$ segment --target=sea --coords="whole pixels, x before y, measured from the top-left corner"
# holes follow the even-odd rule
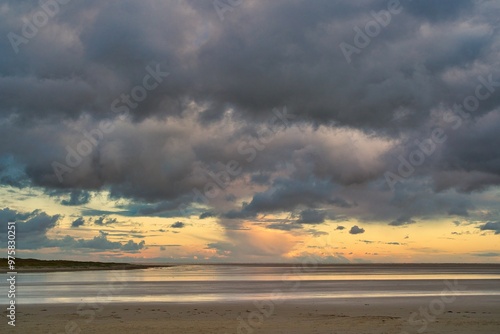
[[[427,297],[444,295],[463,296],[500,296],[500,265],[422,264],[395,265],[389,264],[320,265],[314,264],[265,265],[255,264],[234,264],[204,265],[177,265],[144,269],[30,273],[18,273],[16,279],[16,303],[22,304],[101,303],[188,303],[253,301],[263,299],[278,298],[282,301],[326,302],[335,299],[361,298],[365,299],[385,297]],[[6,293],[0,296],[0,300],[4,305],[8,302]]]

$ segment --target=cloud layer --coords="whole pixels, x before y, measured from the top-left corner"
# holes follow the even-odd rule
[[[6,187],[40,189],[66,206],[79,207],[88,204],[94,193],[107,192],[113,200],[127,199],[122,211],[129,215],[172,217],[217,217],[223,227],[233,228],[245,220],[259,221],[273,228],[291,230],[343,218],[402,227],[423,220],[453,216],[479,218],[487,212],[494,221],[494,201],[484,193],[495,191],[500,183],[500,88],[498,19],[494,14],[499,8],[497,1],[402,1],[398,10],[361,48],[359,34],[388,10],[388,2],[379,0],[356,2],[322,0],[312,3],[307,0],[262,2],[247,0],[221,17],[210,1],[126,1],[61,4],[57,12],[27,37],[25,17],[32,21],[36,13],[45,10],[35,1],[4,1],[0,8],[0,35],[12,37],[0,40],[0,132],[0,182]],[[145,246],[137,243],[116,244],[101,234],[90,240],[57,240],[57,244],[134,251]],[[5,213],[43,230],[51,229],[59,218],[36,213],[26,217],[19,213]],[[340,44],[348,43],[359,49],[347,60]],[[113,224],[103,217],[92,222],[96,225]],[[71,225],[76,228],[89,223],[76,218]],[[499,231],[493,223],[486,223],[481,229]],[[364,229],[353,226],[350,234],[364,233]],[[214,249],[223,250],[225,246],[213,244]],[[180,222],[172,228],[183,228]]]

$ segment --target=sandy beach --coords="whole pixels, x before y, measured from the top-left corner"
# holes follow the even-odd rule
[[[429,311],[434,298],[394,298],[342,299],[320,303],[294,302],[273,303],[263,302],[260,307],[251,302],[205,303],[178,304],[174,303],[117,303],[103,304],[95,310],[78,310],[78,304],[48,305],[18,305],[16,328],[9,327],[4,333],[118,333],[122,334],[135,333],[336,333],[417,333],[421,332],[430,333],[497,333],[500,326],[500,296],[470,296],[458,298],[437,313],[428,312],[426,316],[419,310]],[[408,320],[413,312],[417,313],[412,322]]]
[[[4,321],[0,328],[2,333],[104,333],[108,334],[149,333],[245,333],[381,333],[409,334],[414,333],[498,333],[500,326],[500,299],[498,266],[469,266],[455,267],[417,266],[411,265],[395,268],[379,265],[371,265],[351,267],[326,266],[314,268],[264,266],[254,267],[236,265],[228,266],[204,266],[189,265],[138,270],[25,273],[18,276],[18,289],[16,293],[15,328],[8,325],[6,305],[2,300]]]

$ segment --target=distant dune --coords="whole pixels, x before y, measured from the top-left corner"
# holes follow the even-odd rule
[[[62,260],[43,260],[27,258],[27,259],[16,258],[15,263],[15,270],[4,269],[7,271],[26,272],[45,272],[68,271],[100,270],[120,270],[143,269],[154,267],[169,267],[165,265],[146,265],[125,263],[107,262],[74,261]],[[0,259],[2,268],[8,268],[6,257]]]

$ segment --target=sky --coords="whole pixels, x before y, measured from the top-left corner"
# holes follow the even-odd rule
[[[317,261],[326,263],[405,262],[498,262],[500,258],[500,75],[499,1],[363,0],[236,0],[0,1],[0,7],[0,245],[7,245],[7,222],[15,222],[17,256],[45,259],[180,263]]]

